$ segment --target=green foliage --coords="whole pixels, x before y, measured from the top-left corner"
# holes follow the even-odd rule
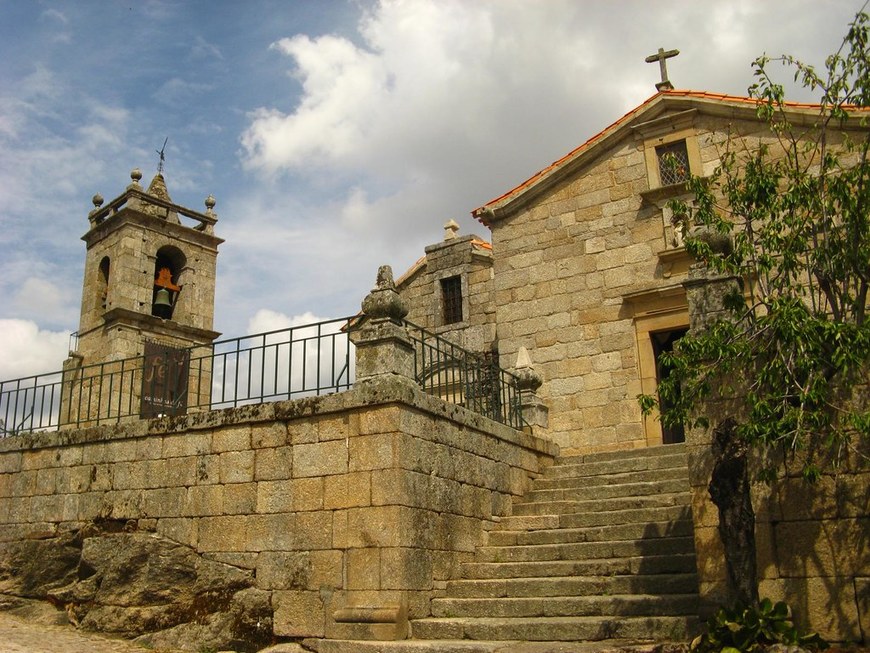
[[[786,55],[778,59],[760,58],[754,63],[756,82],[748,91],[757,101],[757,115],[768,123],[772,136],[749,148],[738,134],[733,135],[715,173],[706,178],[692,177],[686,184],[695,197],[693,204],[672,202],[674,212],[688,213],[695,226],[732,238],[730,251],[715,251],[706,241],[689,235],[686,250],[712,269],[740,280],[744,287],[724,300],[731,316],[700,332],[689,332],[662,361],[672,371],[660,385],[658,397],[644,396],[640,404],[647,413],[658,404],[668,407],[660,418],[667,424],[705,425],[704,402],[714,396],[740,404],[738,434],[755,446],[778,446],[799,455],[806,479],[815,480],[824,468],[838,463],[847,448],[870,439],[870,410],[866,399],[870,352],[870,321],[867,316],[870,285],[870,102],[870,59],[868,55],[868,16],[858,13],[839,51],[827,59],[825,76]],[[773,82],[768,69],[775,60],[795,68],[795,79],[821,94],[818,114],[796,112],[785,104],[783,87]]]
[[[737,606],[731,609],[722,608],[708,621],[707,631],[692,642],[690,650],[694,653],[750,653],[763,650],[773,644],[780,644],[812,650],[822,650],[828,647],[828,643],[815,633],[801,635],[794,625],[791,616],[791,610],[785,602],[774,603],[765,597],[756,607]]]

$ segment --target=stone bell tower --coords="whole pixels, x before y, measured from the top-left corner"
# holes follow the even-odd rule
[[[213,331],[214,301],[217,249],[222,240],[213,234],[216,221],[214,197],[206,197],[204,213],[176,205],[170,198],[162,172],[158,172],[145,191],[140,184],[142,173],[135,168],[131,174],[131,182],[122,194],[105,205],[100,194],[94,196],[94,209],[88,214],[89,229],[82,238],[87,248],[77,349],[65,367],[96,364],[144,355],[147,343],[156,343],[163,347],[180,348],[211,343],[219,334]]]

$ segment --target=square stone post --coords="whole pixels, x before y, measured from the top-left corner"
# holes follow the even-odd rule
[[[730,440],[726,450],[722,448],[725,441],[714,434],[739,416],[740,407],[731,400],[714,394],[706,400],[703,410],[710,422],[708,428],[696,427],[687,429],[686,440],[688,458],[700,598],[699,615],[705,618],[714,612],[716,607],[734,601],[735,589],[729,579],[724,543],[720,533],[720,512],[711,497],[711,483],[716,469],[720,469],[727,459],[733,466],[746,464],[746,453],[737,442]],[[683,284],[686,292],[691,333],[701,333],[712,327],[717,321],[733,319],[733,314],[725,307],[725,297],[736,292],[742,292],[741,278],[716,272],[703,262],[696,262],[690,266],[687,279]],[[730,238],[706,228],[693,234],[708,244],[714,252],[729,253],[731,246]]]
[[[376,286],[363,300],[361,321],[348,335],[356,348],[356,376],[353,389],[366,388],[381,397],[396,393],[403,394],[402,386],[416,386],[414,379],[414,350],[413,343],[402,321],[408,312],[407,303],[397,292],[390,266],[381,266],[378,271]],[[407,638],[409,634],[407,592],[371,589],[380,585],[382,559],[398,558],[401,547],[381,546],[355,547],[346,552],[346,575],[356,594],[366,596],[365,604],[359,605],[360,597],[355,598],[352,604],[335,609],[327,626],[327,637],[335,639],[398,640]],[[372,520],[392,518],[398,519],[395,506],[380,506],[372,509]],[[370,484],[380,488],[384,483],[383,475],[393,478],[394,469],[384,469],[371,473]],[[400,577],[408,573],[408,560],[404,567],[398,563],[393,573]]]

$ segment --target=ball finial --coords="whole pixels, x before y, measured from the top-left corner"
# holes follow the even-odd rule
[[[216,200],[212,194],[209,194],[205,200],[204,204],[208,211],[213,210],[216,204]]]
[[[138,184],[142,177],[143,176],[141,171],[138,167],[131,170],[130,177],[133,182]]]
[[[96,193],[92,198],[92,202],[95,208],[100,208],[104,202],[104,198],[103,197],[100,193]]]

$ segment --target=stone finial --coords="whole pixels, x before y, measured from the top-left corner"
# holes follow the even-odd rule
[[[364,299],[362,303],[362,310],[365,315],[371,318],[388,318],[394,320],[401,320],[408,314],[408,308],[406,300],[397,292],[391,267],[386,265],[379,267],[377,277],[376,286]]]
[[[152,180],[147,191],[149,195],[168,202],[172,201],[167,189],[164,177],[161,173],[157,173]]]
[[[216,201],[213,195],[209,194],[205,200],[204,203],[207,210],[207,214],[213,213],[213,210],[216,205]]]
[[[96,193],[92,198],[92,203],[96,209],[100,208],[104,202],[104,198],[100,193]]]
[[[528,390],[534,393],[542,384],[543,380],[540,374],[534,369],[527,349],[523,345],[518,349],[516,365],[515,363],[514,373],[517,377],[518,383],[519,390]]]
[[[395,283],[391,266],[387,265],[384,265],[379,267],[376,279],[376,289],[381,290],[395,290]]]
[[[459,225],[452,219],[444,224],[444,241],[455,239],[459,230]]]
[[[130,177],[132,181],[131,186],[137,188],[141,188],[139,183],[143,176],[141,171],[138,167],[131,170]]]

